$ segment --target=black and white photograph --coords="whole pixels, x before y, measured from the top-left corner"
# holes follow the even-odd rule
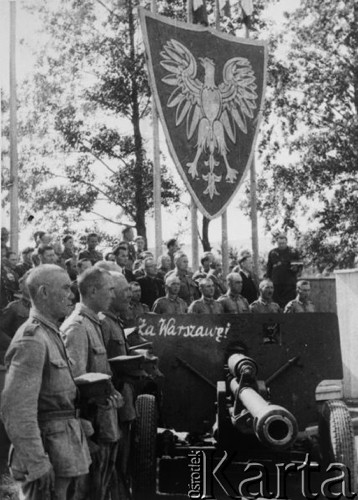
[[[1,287],[0,296],[0,500],[272,500],[355,499],[358,495],[358,6],[355,0],[0,0]]]

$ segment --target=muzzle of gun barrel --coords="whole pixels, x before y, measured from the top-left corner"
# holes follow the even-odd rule
[[[229,370],[233,378],[230,383],[230,390],[235,397],[235,401],[240,401],[242,406],[252,415],[253,429],[258,439],[264,444],[272,449],[281,450],[288,448],[295,442],[298,432],[297,422],[294,416],[286,409],[278,405],[272,404],[264,399],[256,390],[256,383],[257,366],[254,360],[240,353],[231,355],[228,361]],[[238,382],[244,380],[243,384]]]

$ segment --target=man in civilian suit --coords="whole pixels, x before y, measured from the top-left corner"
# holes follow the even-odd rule
[[[141,288],[141,302],[147,305],[151,310],[155,301],[160,297],[164,296],[165,294],[163,283],[161,280],[156,277],[156,264],[154,258],[148,258],[144,260],[144,268],[145,276],[137,279],[137,281]]]
[[[239,266],[240,266],[238,271],[242,278],[242,289],[241,294],[250,304],[259,298],[258,287],[253,274],[253,260],[251,255],[249,251],[246,250],[241,252],[239,260]]]

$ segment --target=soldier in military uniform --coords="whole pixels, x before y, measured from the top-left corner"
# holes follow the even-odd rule
[[[227,293],[219,297],[218,301],[223,307],[224,312],[227,313],[237,314],[240,313],[249,313],[250,311],[249,304],[246,298],[241,295],[242,286],[243,282],[241,275],[238,273],[230,273],[227,277],[227,281],[228,289]]]
[[[310,285],[309,281],[304,280],[300,280],[297,284],[297,294],[296,298],[288,303],[285,308],[284,313],[296,313],[311,312],[315,312],[315,307],[310,298]]]
[[[187,255],[183,252],[180,251],[175,254],[174,259],[175,269],[167,275],[173,275],[178,277],[180,281],[180,290],[178,296],[182,299],[189,305],[200,296],[198,289],[193,279],[189,276],[188,271],[188,263],[189,263]]]
[[[278,313],[282,312],[280,306],[276,303],[273,300],[274,286],[271,280],[266,279],[261,281],[259,287],[260,296],[259,299],[250,304],[250,308],[251,312],[256,313]]]
[[[129,283],[131,297],[129,305],[127,305],[126,310],[123,314],[124,314],[123,318],[125,322],[126,327],[132,326],[136,326],[138,317],[150,311],[149,307],[145,304],[141,302],[141,288],[138,282],[134,282]]]
[[[112,373],[109,365],[98,312],[108,310],[114,295],[114,285],[109,272],[96,267],[92,267],[79,276],[78,281],[80,296],[80,302],[76,305],[75,309],[62,325],[61,329],[68,352],[73,362],[73,373],[75,377],[79,376],[88,372],[94,372],[111,375]],[[118,442],[120,435],[117,411],[119,407],[123,405],[123,400],[120,394],[113,388],[112,392],[105,405],[98,404],[92,417],[95,433],[92,439],[97,443],[96,453],[92,455],[93,461],[90,471],[90,496],[95,500],[103,500],[107,497],[111,480],[115,472],[114,467],[118,450]],[[87,485],[83,485],[85,491]]]
[[[122,318],[127,314],[131,295],[129,286],[126,280],[122,274],[118,272],[111,272],[114,288],[114,296],[108,309],[99,313],[102,328],[104,344],[106,348],[108,358],[112,358],[121,355],[128,355],[129,352],[124,332]],[[122,394],[125,404],[119,411],[120,426],[122,433],[118,458],[120,473],[120,482],[122,489],[126,489],[124,484],[127,473],[130,445],[130,430],[131,422],[135,419],[136,415],[134,404],[134,393],[133,386],[128,381],[120,380],[115,380],[115,386]]]
[[[202,278],[199,283],[199,289],[201,293],[201,298],[193,302],[189,307],[188,312],[198,314],[219,314],[224,312],[222,304],[217,301],[213,298],[215,289],[214,285],[211,279],[207,278]]]
[[[157,314],[182,314],[187,312],[188,307],[185,301],[178,296],[180,289],[181,284],[180,279],[176,276],[172,274],[166,278],[165,283],[166,296],[160,298],[156,300],[151,311]]]
[[[208,251],[201,256],[200,261],[201,264],[200,269],[193,274],[193,280],[196,281],[199,279],[206,277],[210,271],[211,267],[210,268],[211,264],[215,261],[215,258],[212,252]]]
[[[210,270],[206,277],[212,279],[214,286],[214,298],[217,299],[223,294],[227,292],[227,287],[222,272],[222,263],[218,260],[214,260],[210,265]]]
[[[70,281],[65,271],[56,265],[43,265],[31,271],[27,281],[32,305],[29,319],[17,331],[6,354],[5,362],[7,369],[4,390],[2,394],[2,418],[13,447],[10,453],[10,465],[14,478],[20,482],[21,499],[37,500],[47,498],[62,500],[74,499],[74,492],[80,476],[87,474],[90,463],[90,456],[87,444],[76,409],[76,396],[77,392],[70,368],[70,363],[58,329],[58,321],[66,315],[71,303]]]

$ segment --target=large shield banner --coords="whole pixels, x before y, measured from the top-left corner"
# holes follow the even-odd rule
[[[206,217],[212,219],[222,214],[237,191],[253,158],[255,142],[262,114],[266,77],[267,46],[265,42],[237,38],[202,26],[183,23],[139,9],[151,84],[161,121],[172,158],[197,206]]]

